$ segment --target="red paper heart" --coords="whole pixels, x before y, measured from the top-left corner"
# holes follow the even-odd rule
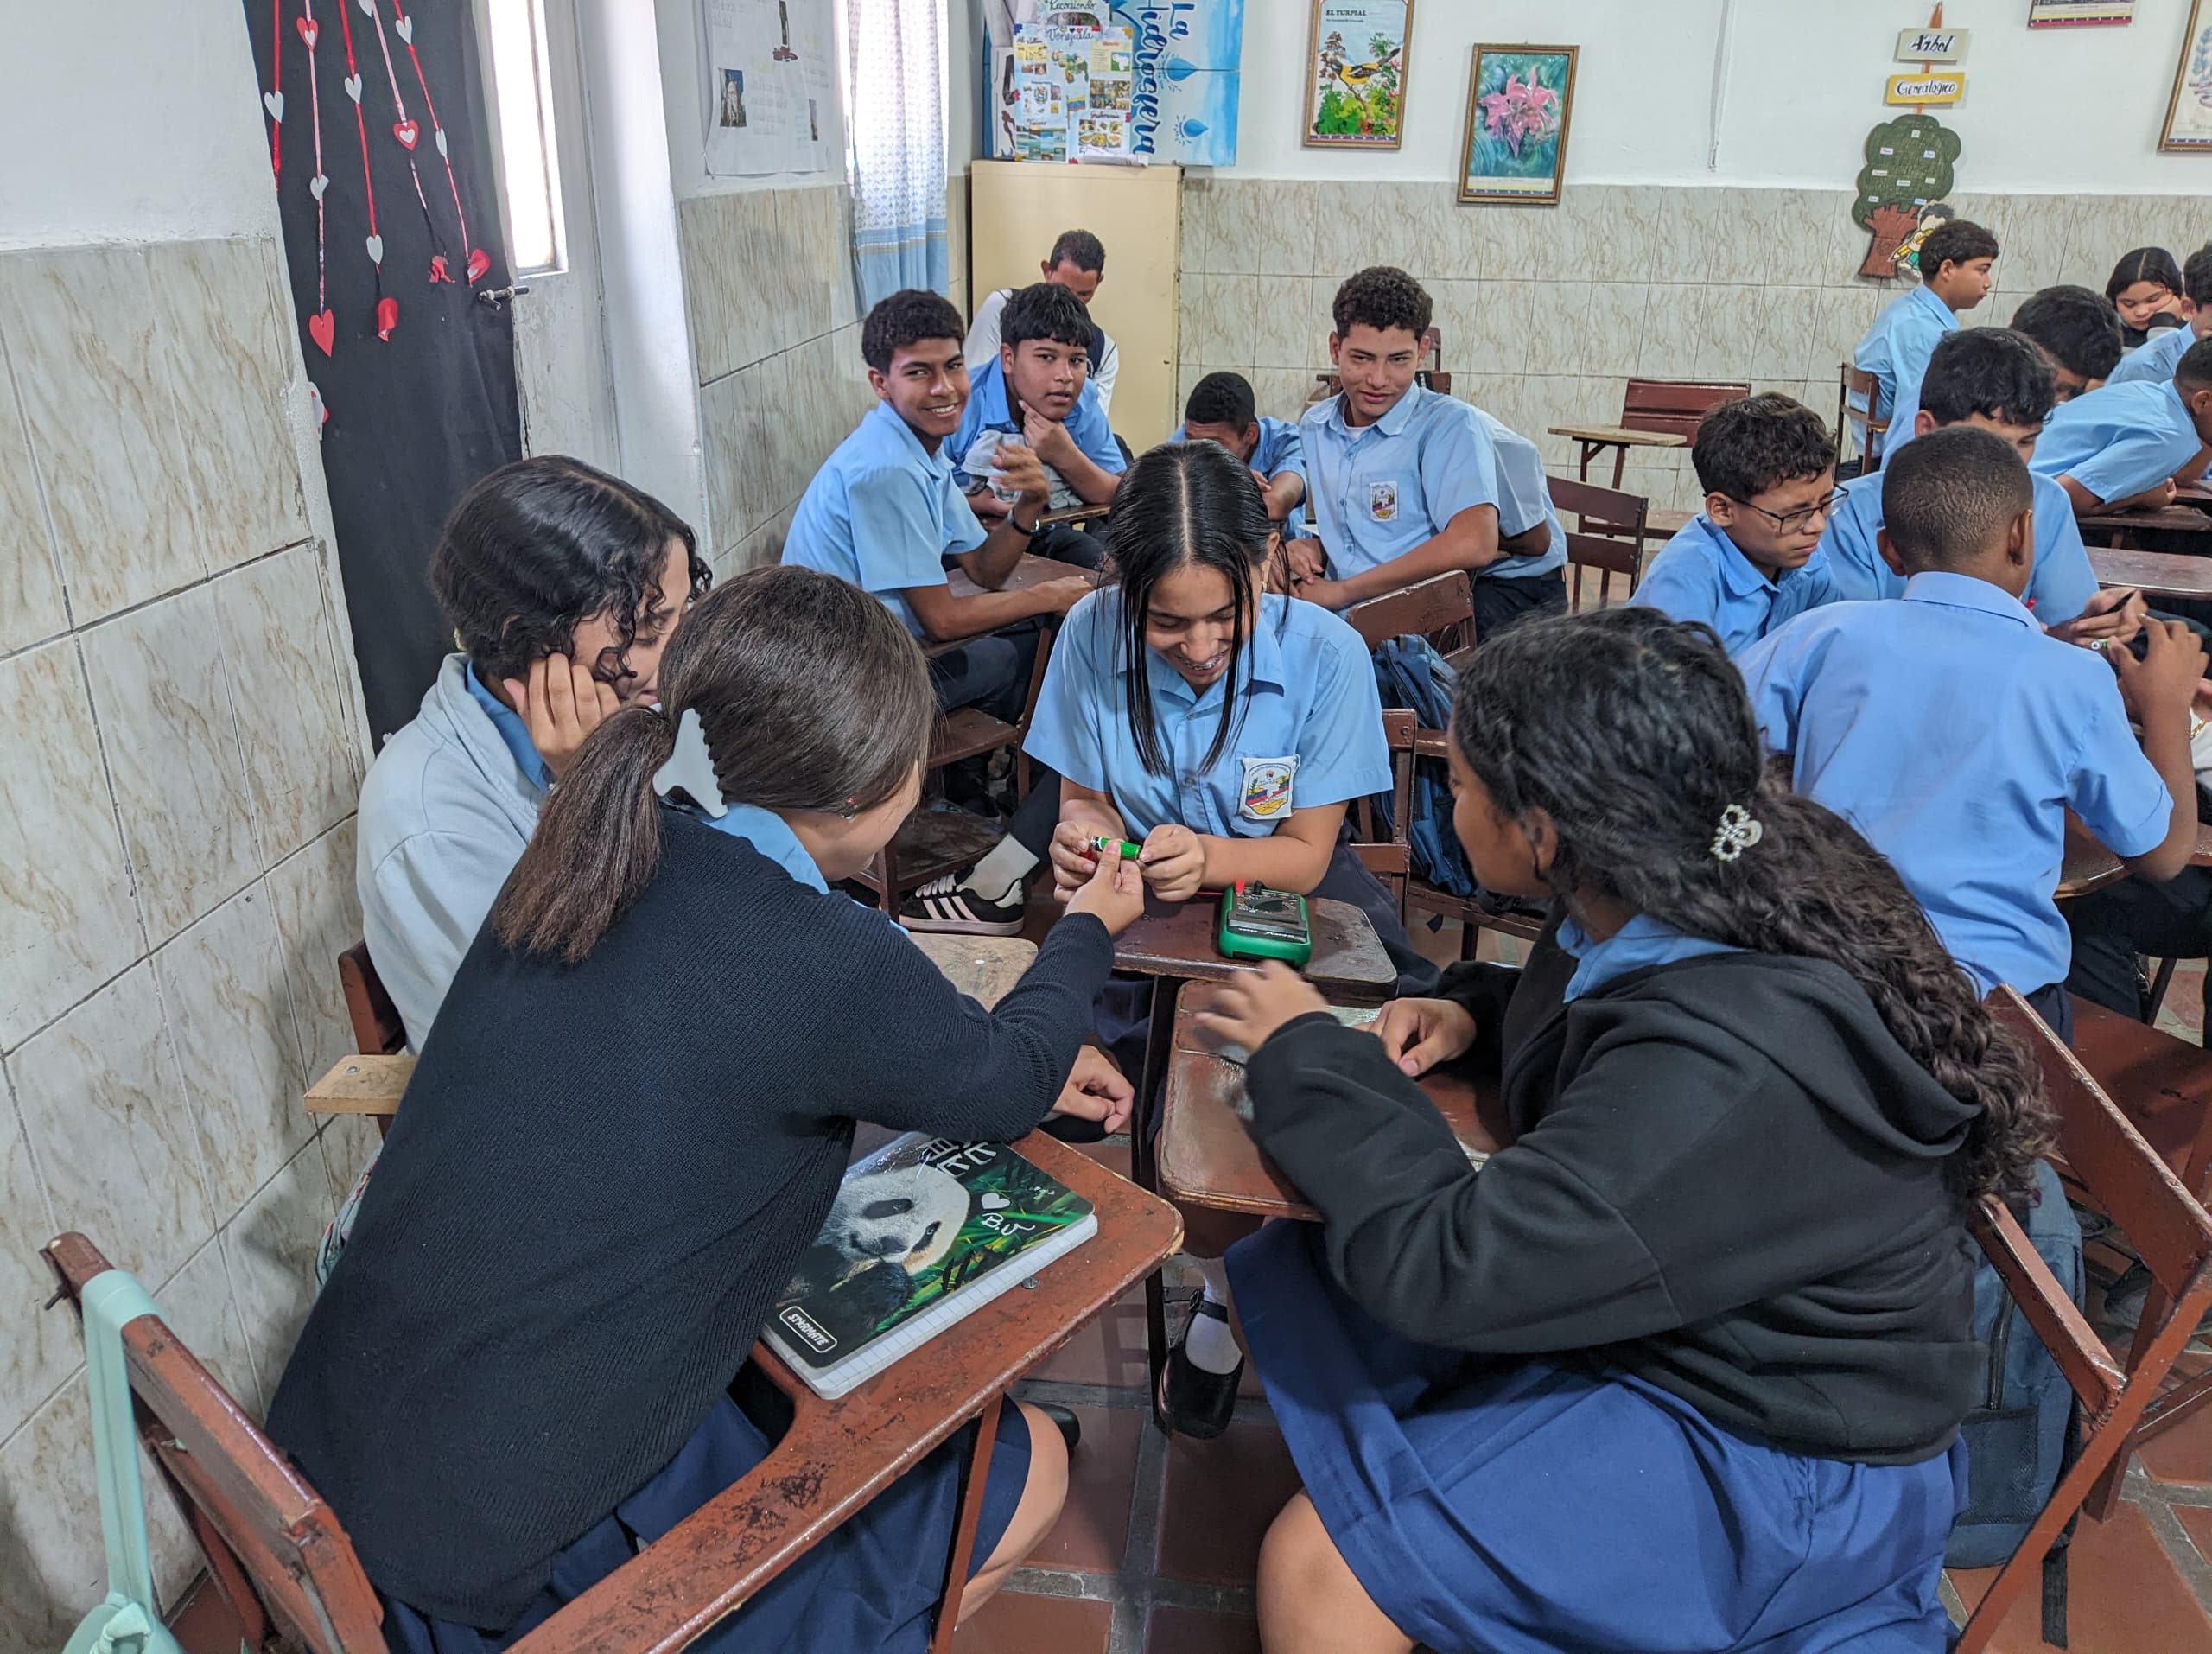
[[[296,19],[296,29],[309,52],[315,49],[319,35],[319,25],[312,19],[304,16]]]
[[[327,357],[332,354],[334,340],[334,315],[327,309],[310,317],[308,325],[309,334],[314,341]]]
[[[404,148],[411,151],[416,145],[419,134],[419,128],[412,119],[404,119],[394,124],[392,130],[393,134]]]
[[[388,341],[397,323],[399,310],[395,298],[385,296],[379,300],[376,307],[376,328],[378,340]]]
[[[469,253],[467,263],[467,271],[468,282],[472,285],[486,273],[490,267],[490,261],[487,255],[480,249],[473,249]]]
[[[434,256],[431,261],[429,279],[433,283],[443,282],[450,283],[452,279],[448,271],[445,257],[442,254]]]

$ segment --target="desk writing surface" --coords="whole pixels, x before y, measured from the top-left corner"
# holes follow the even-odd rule
[[[1185,903],[1168,904],[1148,900],[1147,913],[1116,940],[1116,970],[1146,976],[1217,982],[1257,968],[1255,964],[1223,957],[1214,944],[1217,896],[1204,893]],[[1379,1003],[1392,995],[1397,973],[1367,916],[1354,905],[1328,899],[1307,899],[1314,953],[1300,974],[1326,994],[1347,1002]]]
[[[994,588],[982,587],[959,568],[947,569],[947,587],[952,596],[963,598],[976,596],[988,590],[1014,591],[1027,589],[1050,581],[1086,572],[1074,565],[1026,552],[1021,554],[1008,577],[1001,586]]]
[[[2133,588],[2149,598],[2163,597],[2200,598],[2212,596],[2212,557],[2091,546],[2087,555],[2101,587]]]
[[[1615,425],[1565,425],[1548,427],[1548,434],[1559,435],[1594,446],[1614,445],[1627,447],[1679,448],[1688,446],[1689,439],[1678,434],[1640,429]]]
[[[2066,818],[2064,853],[2060,881],[2054,900],[2063,901],[2082,897],[2131,876],[2128,869],[2118,856],[2096,840],[2069,811]],[[2198,823],[2196,846],[2188,862],[2191,867],[2212,867],[2212,824]]]

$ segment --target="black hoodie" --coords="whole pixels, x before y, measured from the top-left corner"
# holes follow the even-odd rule
[[[1471,1010],[1480,1031],[1470,1061],[1502,1063],[1503,1095],[1517,1140],[1477,1173],[1419,1087],[1389,1062],[1377,1039],[1317,1015],[1290,1022],[1252,1056],[1247,1076],[1260,1143],[1324,1215],[1328,1265],[1346,1292],[1389,1329],[1420,1341],[1480,1353],[1545,1353],[1648,1380],[1733,1434],[1808,1455],[1866,1463],[1915,1462],[1944,1452],[1973,1400],[1981,1361],[1971,1332],[1970,1245],[1942,1172],[1974,1116],[1902,1051],[1858,984],[1834,964],[1738,951],[1631,970],[1568,1003],[1561,995],[1574,963],[1547,934],[1522,972],[1467,964],[1448,972],[1440,992]]]

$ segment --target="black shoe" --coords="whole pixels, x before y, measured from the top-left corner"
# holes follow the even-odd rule
[[[1027,1403],[1049,1419],[1061,1435],[1068,1451],[1071,1455],[1080,1444],[1082,1433],[1080,1419],[1071,1409],[1055,1403],[1033,1402]]]
[[[1217,1374],[1195,1365],[1187,1354],[1190,1322],[1186,1322],[1184,1336],[1170,1349],[1155,1402],[1160,1419],[1167,1431],[1204,1440],[1216,1439],[1224,1432],[1232,1416],[1243,1362],[1226,1374]],[[1193,1302],[1192,1321],[1202,1314],[1227,1323],[1228,1309],[1202,1296]]]
[[[968,869],[943,876],[918,887],[899,905],[899,923],[911,932],[1012,937],[1019,934],[1025,921],[1025,890],[1018,881],[1004,902],[992,902],[957,885]]]

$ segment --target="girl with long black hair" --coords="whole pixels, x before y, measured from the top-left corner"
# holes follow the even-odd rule
[[[2183,275],[2171,252],[2154,246],[2133,249],[2118,261],[2109,277],[2105,291],[2120,315],[2124,344],[2131,350],[2143,344],[2158,330],[2186,325],[2188,308]]]
[[[1456,828],[1485,887],[1555,900],[1554,925],[1522,970],[1455,966],[1436,997],[1395,1002],[1372,1034],[1340,1027],[1287,971],[1227,990],[1210,1028],[1248,1046],[1257,1137],[1325,1220],[1272,1225],[1230,1256],[1243,1326],[1304,1484],[1266,1538],[1258,1576],[1261,1634],[1268,1654],[1404,1654],[1418,1640],[1440,1651],[1940,1650],[1942,1554],[1966,1490],[1958,1428],[1977,1390],[1966,1204],[1988,1193],[2024,1199],[2048,1129],[2037,1078],[2025,1048],[1993,1022],[1894,872],[1854,831],[1770,770],[1740,680],[1707,628],[1632,608],[1532,623],[1484,647],[1459,681],[1451,735]],[[1411,1077],[1462,1057],[1497,1068],[1515,1140],[1477,1170]]]

